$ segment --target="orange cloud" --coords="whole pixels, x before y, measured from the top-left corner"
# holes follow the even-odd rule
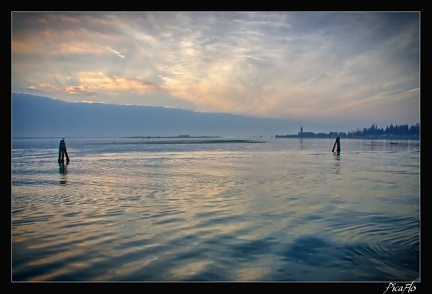
[[[79,81],[79,83],[75,85],[62,86],[58,86],[47,83],[42,83],[38,85],[31,85],[27,87],[27,89],[44,91],[47,92],[54,92],[65,93],[75,95],[83,94],[89,96],[94,96],[99,92],[103,92],[107,96],[120,94],[122,92],[126,92],[137,94],[145,94],[151,91],[156,90],[160,87],[152,83],[145,81],[133,79],[128,79],[116,76],[112,77],[109,77],[100,72],[80,72],[75,80]]]

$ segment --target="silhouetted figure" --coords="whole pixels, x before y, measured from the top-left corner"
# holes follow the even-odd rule
[[[66,160],[68,164],[70,160],[68,154],[66,146],[65,140],[66,139],[62,138],[59,145],[59,149],[58,162],[60,163],[64,163],[64,159],[66,156]]]
[[[340,145],[340,137],[337,137],[333,146],[332,151],[333,153],[336,147],[336,149],[337,154],[339,154],[341,150]]]

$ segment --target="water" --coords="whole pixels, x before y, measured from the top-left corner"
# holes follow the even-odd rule
[[[323,281],[412,281],[419,278],[420,242],[419,220],[420,208],[420,141],[406,140],[341,140],[342,154],[336,155],[331,152],[334,139],[294,139],[252,138],[253,142],[214,142],[208,139],[66,138],[71,163],[62,166],[57,163],[58,139],[12,139],[11,181],[12,281]]]

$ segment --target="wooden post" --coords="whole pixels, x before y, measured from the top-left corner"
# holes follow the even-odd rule
[[[336,148],[337,155],[338,153],[339,155],[341,151],[340,142],[340,137],[337,137],[333,146],[332,151],[333,153],[335,148]]]
[[[64,157],[66,157],[66,160],[68,164],[70,160],[68,154],[66,146],[65,140],[66,139],[62,138],[59,145],[59,149],[58,162],[60,163],[64,163]]]

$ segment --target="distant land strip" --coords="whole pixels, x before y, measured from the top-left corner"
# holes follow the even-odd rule
[[[153,138],[151,139],[156,138],[222,138],[219,136],[197,136],[183,135],[179,135],[177,136],[134,136],[122,137],[125,138]]]
[[[263,141],[257,141],[245,139],[213,139],[197,140],[193,140],[187,139],[189,140],[168,140],[148,141],[126,142],[117,142],[113,141],[112,143],[100,143],[103,144],[213,144],[234,143],[263,143]]]

